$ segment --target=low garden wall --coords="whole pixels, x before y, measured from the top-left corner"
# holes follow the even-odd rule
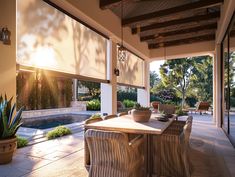
[[[75,114],[80,112],[81,111],[86,111],[86,101],[78,101],[75,103],[71,103],[71,107],[64,108],[48,109],[37,110],[23,111],[22,116],[23,120],[25,118],[30,118],[43,116],[47,116],[59,114],[64,114],[73,113]]]

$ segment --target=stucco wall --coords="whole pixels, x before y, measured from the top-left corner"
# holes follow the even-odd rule
[[[0,13],[1,11],[0,20],[0,28],[5,27],[6,27],[10,30],[11,34],[11,45],[4,45],[1,40],[0,42],[0,94],[4,94],[6,93],[9,97],[14,96],[14,100],[16,96],[16,9],[16,1],[14,0],[0,0]]]

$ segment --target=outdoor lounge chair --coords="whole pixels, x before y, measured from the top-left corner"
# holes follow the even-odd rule
[[[117,115],[115,114],[111,115],[108,115],[103,117],[104,121],[105,120],[111,119],[117,117]]]
[[[85,166],[88,170],[90,167],[90,155],[88,147],[86,140],[84,142],[84,160]],[[97,122],[102,121],[103,121],[103,119],[98,117],[96,118],[91,118],[86,120],[84,124],[88,124]],[[84,129],[84,133],[88,130]]]
[[[198,102],[196,106],[196,110],[195,111],[200,113],[201,116],[202,112],[203,110],[205,112],[209,110],[210,104],[207,102]]]
[[[174,105],[166,104],[159,104],[158,108],[159,112],[164,112],[166,114],[174,114],[176,109]]]
[[[159,101],[153,101],[152,103],[151,101],[151,105],[153,108],[153,112],[158,112],[158,108],[160,103]]]
[[[143,145],[144,140],[142,136],[139,136],[130,142],[129,143],[127,134],[119,132],[103,131],[90,129],[85,133],[85,138],[88,144],[91,155],[91,164],[89,172],[89,177],[143,177],[144,157],[142,145]]]

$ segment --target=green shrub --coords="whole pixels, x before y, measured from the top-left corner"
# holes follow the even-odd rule
[[[125,91],[119,90],[117,93],[117,100],[122,102],[127,99],[129,100],[136,101],[137,99],[137,91]]]
[[[86,107],[87,105],[87,110],[100,110],[100,104],[101,106],[100,100],[96,99],[92,99],[94,100],[88,101]]]
[[[21,148],[27,146],[28,142],[28,140],[22,137],[18,136],[17,137],[17,148]]]
[[[131,100],[125,99],[124,101],[123,99],[123,104],[124,104],[126,108],[133,108],[136,103],[136,102]]]
[[[230,97],[230,105],[231,107],[235,107],[235,98],[234,97]]]
[[[89,118],[91,119],[95,118],[93,119],[98,118],[102,118],[102,116],[101,115],[97,113],[98,114],[94,114]]]
[[[150,102],[156,101],[160,101],[158,102],[163,103],[163,100],[159,97],[154,94],[151,93],[150,96]]]
[[[71,134],[71,130],[68,128],[63,126],[59,126],[54,129],[48,132],[46,136],[49,140],[51,139],[55,139],[55,138],[64,136],[65,135]]]
[[[185,100],[187,104],[188,105],[190,106],[188,107],[194,107],[195,105],[198,101],[199,100],[195,97],[197,96],[188,96],[188,98],[187,96]]]
[[[183,116],[188,115],[188,113],[183,111],[181,108],[178,108],[175,113],[178,115],[176,116]]]

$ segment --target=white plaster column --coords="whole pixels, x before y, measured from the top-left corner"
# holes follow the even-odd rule
[[[114,114],[118,113],[117,112],[117,77],[114,73],[114,70],[117,66],[117,44],[111,40],[109,40],[108,43],[107,48],[108,46],[107,55],[107,74],[108,78],[106,79],[110,80],[110,83],[101,83],[101,113]]]
[[[216,63],[217,64],[216,62],[217,58],[215,54],[215,52],[212,57],[213,57],[213,122],[216,123],[216,102],[217,104],[216,95],[216,80],[217,76],[216,78],[217,72],[217,67]]]
[[[216,103],[215,111],[216,125],[217,127],[221,127],[221,115],[222,111],[221,108],[223,104],[221,103],[223,102],[222,95],[222,86],[221,69],[222,62],[221,53],[221,45],[219,44],[216,45],[215,53],[216,59],[215,64],[216,70],[216,74],[214,78],[216,83],[215,82],[216,88],[215,87],[216,93],[215,98]]]
[[[73,79],[73,89],[72,87],[73,95],[73,101],[77,101],[77,93],[78,95],[77,90],[78,90],[77,87],[77,79]]]
[[[150,72],[149,67],[150,69],[149,65],[150,65],[149,61],[145,61],[144,68],[145,66],[144,70],[145,74],[144,72],[144,82],[145,88],[143,89],[139,89],[138,87],[137,92],[137,102],[141,104],[142,106],[149,107],[150,105]]]

